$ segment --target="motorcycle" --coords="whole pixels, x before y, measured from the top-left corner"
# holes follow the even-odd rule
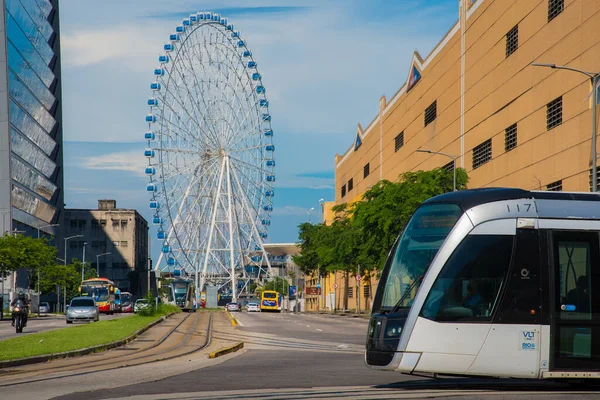
[[[26,325],[26,315],[28,311],[28,308],[19,302],[13,308],[14,325],[17,333],[22,333],[23,329]]]

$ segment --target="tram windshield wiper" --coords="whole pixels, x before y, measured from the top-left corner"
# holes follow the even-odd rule
[[[401,297],[394,307],[390,310],[390,314],[395,312],[399,310],[400,309],[402,304],[406,299],[412,292],[416,285],[421,283],[423,279],[425,274],[420,274],[422,275],[418,276],[408,289]]]

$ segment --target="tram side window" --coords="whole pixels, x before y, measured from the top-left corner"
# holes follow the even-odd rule
[[[560,319],[592,319],[591,308],[591,283],[589,278],[591,274],[591,265],[590,244],[585,242],[563,241],[559,241],[558,246],[558,255],[560,275]]]
[[[500,290],[506,281],[511,259],[514,236],[504,235],[468,235],[454,252],[440,272],[429,294],[421,312],[422,317],[438,322],[479,321],[490,321],[498,303]]]

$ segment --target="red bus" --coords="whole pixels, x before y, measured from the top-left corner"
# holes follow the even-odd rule
[[[81,296],[94,298],[95,301],[100,312],[109,314],[113,314],[116,310],[115,299],[115,294],[116,288],[114,282],[106,278],[94,278],[82,281],[79,290]]]

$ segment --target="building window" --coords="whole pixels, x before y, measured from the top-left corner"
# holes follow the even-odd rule
[[[120,244],[121,247],[128,247],[128,241],[121,241]]]
[[[365,298],[367,299],[370,298],[370,285],[365,285],[363,288],[364,299]]]
[[[78,225],[78,221],[75,219],[74,219],[70,221],[70,225],[71,229],[77,229]]]
[[[116,247],[119,247],[120,246],[120,242],[118,241],[113,241],[113,245]]]
[[[404,144],[404,131],[403,131],[395,137],[394,143],[395,145],[395,152],[397,152]]]
[[[86,226],[87,221],[85,220],[79,220],[78,223],[79,230],[83,230],[87,227]]]
[[[516,123],[512,125],[505,129],[505,151],[507,152],[513,149],[517,146],[517,125]]]
[[[348,191],[349,192],[353,190],[353,178],[352,178],[348,181],[347,185]]]
[[[491,139],[489,139],[477,146],[473,150],[473,156],[472,165],[473,169],[476,169],[482,165],[490,161],[492,157]]]
[[[127,230],[128,224],[128,220],[121,220],[121,230],[123,231]]]
[[[547,130],[550,130],[557,126],[562,124],[562,96],[561,96],[547,104]]]
[[[364,178],[368,177],[368,176],[370,173],[370,163],[367,163],[363,168],[363,172]]]
[[[560,181],[557,181],[547,185],[547,191],[562,191],[562,180],[558,180]]]
[[[596,185],[597,191],[600,191],[600,166],[597,166],[597,174]],[[589,181],[590,193],[592,190],[592,169],[590,169],[589,174]]]
[[[344,197],[346,194],[346,185],[343,185],[341,189],[341,197]]]
[[[509,235],[468,235],[459,245],[442,269],[437,278],[421,312],[421,317],[438,322],[452,322],[491,321],[497,302],[498,295],[507,278],[511,259],[514,237]]]
[[[455,165],[454,166],[455,161],[453,160],[443,166],[442,165],[442,170],[443,169],[451,173],[455,170],[454,169]]]
[[[518,25],[515,25],[506,35],[506,57],[508,57],[518,49]]]
[[[119,224],[120,226],[119,220],[112,220],[112,226],[114,231],[115,229],[115,231],[119,229]]]
[[[348,287],[348,296],[349,298],[353,298],[353,287]]]
[[[106,226],[106,220],[103,219],[99,221],[100,226],[103,230]]]
[[[435,120],[437,115],[437,101],[434,101],[430,106],[426,108],[424,115],[424,126],[426,126]]]
[[[561,13],[564,9],[564,0],[548,0],[548,23]]]

